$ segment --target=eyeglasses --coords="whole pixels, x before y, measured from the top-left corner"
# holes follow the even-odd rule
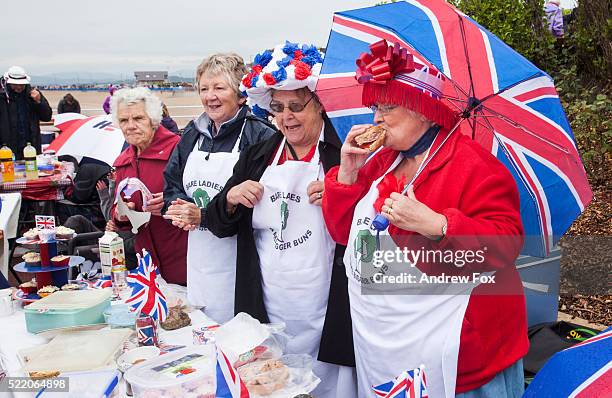
[[[382,114],[387,114],[392,111],[399,106],[396,105],[386,104],[383,105],[373,105],[369,108],[371,109],[373,113],[379,112]]]
[[[314,97],[313,93],[307,102],[303,104],[295,102],[289,103],[288,108],[291,112],[296,113],[302,112]],[[286,107],[283,103],[271,101],[269,106],[271,110],[275,113],[282,113]]]

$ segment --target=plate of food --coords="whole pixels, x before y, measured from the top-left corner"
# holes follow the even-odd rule
[[[19,238],[15,241],[19,244],[24,245],[35,245],[40,243],[41,236],[41,232],[36,228],[32,228],[24,233],[22,237]],[[62,226],[60,226],[55,229],[55,241],[67,241],[76,237],[76,233],[73,229]],[[44,232],[48,235],[47,231]]]
[[[34,279],[30,281],[22,283],[19,287],[13,294],[13,298],[18,301],[20,301],[25,304],[29,304],[42,298],[61,290],[65,291],[76,290],[85,290],[91,287],[86,281],[69,280],[68,283],[59,288],[57,286],[49,285],[39,289]]]

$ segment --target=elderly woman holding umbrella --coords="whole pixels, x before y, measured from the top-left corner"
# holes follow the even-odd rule
[[[204,110],[203,114],[188,124],[164,172],[165,183],[164,194],[166,211],[164,217],[171,220],[174,225],[189,231],[187,262],[187,290],[190,303],[205,307],[206,314],[220,324],[234,317],[234,302],[236,238],[218,238],[206,229],[206,207],[211,199],[221,190],[230,176],[241,151],[252,145],[269,138],[276,131],[269,123],[254,117],[246,103],[246,98],[239,90],[240,80],[247,70],[242,58],[235,53],[214,54],[204,59],[196,71],[196,83]]]
[[[287,353],[308,354],[315,358],[314,371],[322,380],[313,395],[320,398],[349,397],[356,395],[353,368],[354,361],[346,279],[341,260],[345,248],[334,243],[325,226],[321,210],[324,172],[339,162],[341,144],[314,91],[323,59],[314,46],[287,43],[257,55],[251,71],[242,79],[242,87],[254,105],[271,112],[281,132],[266,141],[248,148],[241,156],[222,192],[213,199],[207,209],[207,226],[216,236],[223,237],[237,235],[236,312],[246,312],[263,322],[285,322],[287,334],[293,336],[288,343]]]
[[[521,248],[523,232],[519,210],[519,195],[511,174],[488,151],[455,129],[459,119],[441,99],[445,77],[436,70],[419,63],[404,49],[381,41],[370,46],[371,54],[364,53],[358,60],[357,80],[363,85],[362,103],[373,108],[375,123],[384,130],[383,148],[374,154],[358,145],[370,125],[356,125],[350,130],[341,151],[341,164],[326,174],[323,211],[329,230],[336,241],[348,245],[344,259],[348,280],[360,397],[370,397],[372,387],[391,381],[404,372],[424,365],[430,397],[520,397],[522,389],[522,358],[528,350],[525,305],[520,280],[513,264]],[[495,285],[477,285],[427,284],[428,276],[447,277],[486,271],[494,273]],[[422,253],[443,253],[449,257],[435,257],[412,262],[413,268],[386,256],[383,248],[390,251],[409,249]],[[402,281],[425,281],[420,284],[406,283],[398,293],[397,279],[383,279],[394,276],[391,270],[401,270]],[[452,261],[468,250],[484,250],[472,261]]]

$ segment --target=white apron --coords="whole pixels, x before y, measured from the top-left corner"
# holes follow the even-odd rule
[[[375,397],[371,387],[391,381],[405,370],[411,370],[424,364],[429,396],[433,398],[451,398],[455,396],[455,390],[460,333],[469,298],[470,287],[457,288],[463,292],[459,294],[430,294],[418,293],[420,286],[407,295],[394,295],[388,291],[362,295],[361,257],[371,255],[376,232],[370,225],[376,214],[373,204],[378,197],[377,186],[384,175],[371,184],[370,190],[356,206],[344,259],[347,272],[357,371],[359,398]],[[380,245],[385,250],[395,250],[395,245],[385,230],[380,235],[386,246]],[[417,267],[401,267],[402,272],[414,274],[418,279],[421,274]],[[391,172],[403,158],[399,156],[385,174]],[[394,289],[388,283],[385,288]],[[389,270],[386,275],[394,273]]]
[[[188,299],[191,304],[198,306],[205,306],[205,314],[218,323],[223,323],[233,318],[234,314],[234,303],[236,256],[236,237],[218,238],[205,228],[199,227],[195,230],[189,232],[188,239],[187,262],[187,285]],[[208,153],[199,150],[199,139],[188,157],[183,174],[183,184],[186,194],[193,199],[196,205],[200,208],[206,207],[212,198],[222,190],[225,184],[232,174],[233,168],[239,157],[238,147],[242,136],[242,130],[231,152]]]
[[[306,190],[309,183],[318,179],[323,180],[324,174],[319,159],[318,145],[311,162],[287,161],[281,165],[277,164],[285,145],[284,138],[271,164],[267,168],[259,181],[264,187],[263,198],[254,208],[252,220],[257,251],[260,259],[264,304],[271,322],[285,322],[286,331],[291,337],[288,342],[286,352],[292,354],[308,354],[314,358],[313,371],[322,381],[312,394],[318,398],[330,398],[354,396],[354,392],[344,393],[355,383],[353,377],[347,376],[350,372],[349,368],[316,361],[327,307],[335,245],[324,223],[321,207],[310,204]],[[339,371],[342,379],[339,385]]]

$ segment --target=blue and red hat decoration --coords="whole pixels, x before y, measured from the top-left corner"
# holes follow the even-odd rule
[[[355,77],[358,83],[363,84],[362,103],[366,106],[381,104],[389,104],[398,105],[419,113],[443,128],[448,130],[452,128],[459,119],[458,113],[451,110],[442,100],[446,78],[441,72],[431,66],[427,66],[416,61],[413,55],[405,48],[396,43],[392,46],[387,44],[385,39],[369,45],[370,52],[361,54],[356,61],[357,68]]]
[[[271,100],[271,90],[293,90],[305,87],[314,92],[324,57],[314,45],[293,43],[286,40],[285,44],[278,45],[271,50],[266,50],[256,55],[250,71],[243,77],[239,90],[248,97],[248,102],[254,109],[259,108],[270,111],[269,105]]]

